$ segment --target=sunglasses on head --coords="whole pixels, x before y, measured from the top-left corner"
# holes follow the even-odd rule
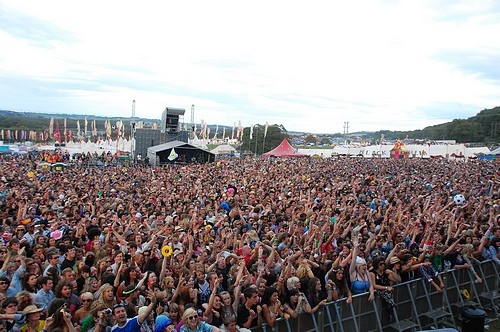
[[[120,307],[124,307],[128,304],[124,301],[122,301],[118,303],[113,306],[114,309]]]

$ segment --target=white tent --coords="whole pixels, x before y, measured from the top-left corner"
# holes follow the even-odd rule
[[[324,158],[328,158],[332,156],[333,149],[298,149],[298,152],[304,154],[311,156],[320,156]]]
[[[463,144],[409,144],[404,146],[409,153],[408,158],[445,158],[458,160],[476,156],[480,153],[487,154],[491,153],[487,147],[468,148]],[[363,148],[362,153],[365,158],[390,158],[390,151],[394,146],[390,144],[388,145],[377,145],[367,146]]]
[[[500,147],[497,148],[488,153],[489,154],[493,155],[497,155],[500,154]]]
[[[486,155],[493,154],[494,151],[489,151],[491,150],[487,147],[468,147],[467,150],[469,152],[476,156],[481,154]],[[499,149],[498,147],[496,155],[500,153],[500,148]],[[468,155],[467,157],[469,157]]]
[[[346,155],[355,156],[359,155],[363,153],[362,148],[363,147],[353,146],[335,146],[333,149],[331,154],[334,156],[335,155]]]
[[[232,156],[237,154],[237,150],[233,147],[231,145],[225,144],[221,144],[223,145],[218,145],[217,147],[210,151],[212,153],[216,155],[228,155]]]

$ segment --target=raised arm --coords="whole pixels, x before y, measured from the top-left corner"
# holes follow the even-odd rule
[[[154,309],[156,305],[157,300],[155,295],[153,291],[149,289],[147,289],[147,296],[150,300],[150,303],[144,312],[139,315],[137,317],[139,324],[141,324],[150,316]]]

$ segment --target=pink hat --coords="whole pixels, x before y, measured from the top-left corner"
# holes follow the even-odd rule
[[[63,234],[62,233],[60,230],[56,230],[52,232],[51,232],[50,236],[56,240],[57,240],[61,239]]]

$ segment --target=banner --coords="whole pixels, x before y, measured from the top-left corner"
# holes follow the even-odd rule
[[[171,161],[172,161],[178,158],[178,154],[175,152],[175,148],[172,148],[172,149],[169,156],[168,155],[168,160]]]

